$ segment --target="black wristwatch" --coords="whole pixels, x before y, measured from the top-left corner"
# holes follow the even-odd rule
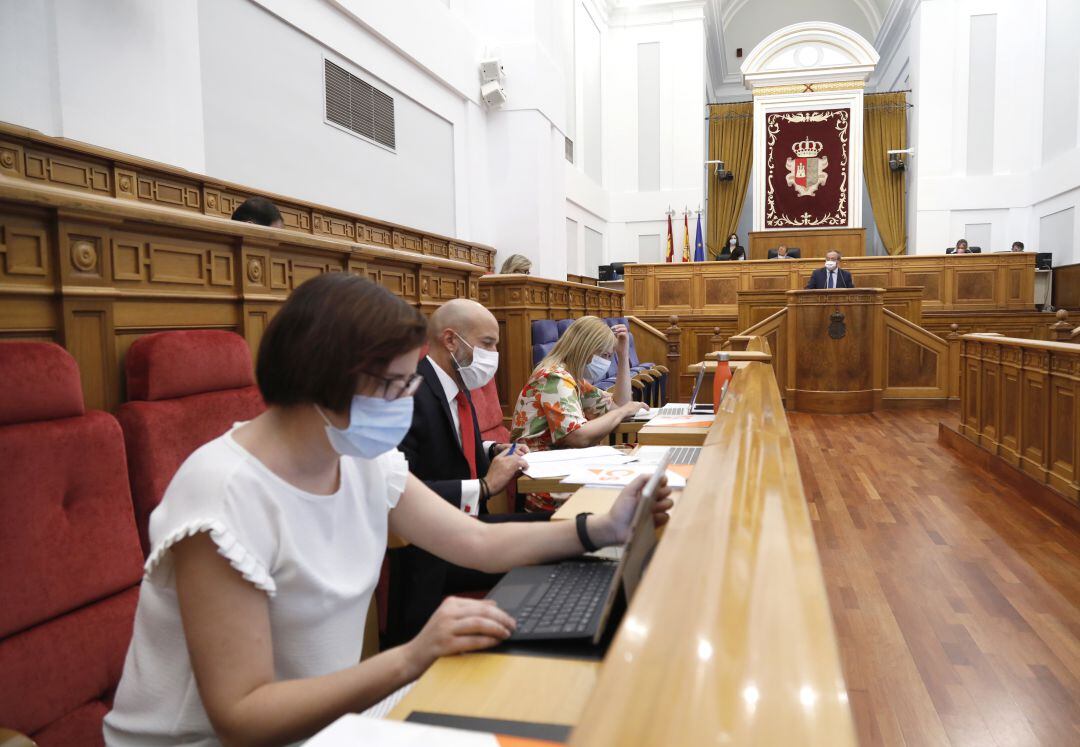
[[[594,544],[588,535],[586,527],[586,518],[593,514],[590,512],[583,512],[576,515],[576,528],[579,539],[586,552],[597,552],[600,548]]]

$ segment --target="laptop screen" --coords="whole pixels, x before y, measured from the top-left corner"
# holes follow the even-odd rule
[[[608,593],[599,625],[593,639],[594,645],[599,643],[605,631],[620,588],[622,588],[628,605],[641,580],[646,565],[657,543],[655,530],[652,517],[654,498],[640,500],[634,515],[630,538],[624,548]]]
[[[701,365],[698,372],[689,405],[689,409],[691,413],[696,405],[705,372],[705,366]]]

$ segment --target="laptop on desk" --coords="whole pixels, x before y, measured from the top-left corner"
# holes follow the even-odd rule
[[[661,460],[654,475],[646,486],[631,523],[631,535],[618,561],[590,560],[566,561],[556,564],[515,568],[505,575],[486,597],[496,602],[500,608],[515,618],[518,624],[509,641],[518,642],[582,640],[598,645],[609,626],[617,601],[629,604],[657,543],[652,518],[653,497],[660,478],[666,471],[669,462],[666,458]]]
[[[669,403],[660,408],[651,408],[647,410],[643,410],[633,416],[632,420],[641,421],[647,421],[658,416],[684,416],[692,414],[712,414],[713,408],[711,404],[698,405],[697,402],[705,373],[705,369],[702,365],[697,375],[689,404]]]

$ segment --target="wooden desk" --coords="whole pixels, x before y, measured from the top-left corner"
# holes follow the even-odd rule
[[[683,446],[700,446],[704,444],[711,425],[706,425],[699,427],[667,426],[659,426],[647,425],[638,433],[638,443],[644,445]]]
[[[565,658],[476,653],[440,658],[417,682],[413,688],[390,712],[389,719],[404,720],[413,710],[491,718],[573,725],[578,722],[597,678],[600,662]]]
[[[694,472],[599,672],[599,679],[571,739],[571,745],[785,745],[847,747],[855,744],[855,735],[816,547],[793,445],[776,381],[766,364],[753,364],[735,377]]]
[[[749,260],[768,260],[768,250],[775,249],[782,243],[790,248],[799,248],[802,259],[823,258],[828,251],[840,251],[845,258],[865,255],[866,243],[865,228],[818,228],[814,229],[798,229],[751,231],[749,235]]]

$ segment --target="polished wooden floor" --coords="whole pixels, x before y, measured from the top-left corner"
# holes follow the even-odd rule
[[[937,444],[938,421],[956,421],[953,411],[942,409],[888,410],[859,416],[789,415],[836,626],[850,701],[862,745],[1080,745],[1080,534],[1028,504],[1018,491]]]

